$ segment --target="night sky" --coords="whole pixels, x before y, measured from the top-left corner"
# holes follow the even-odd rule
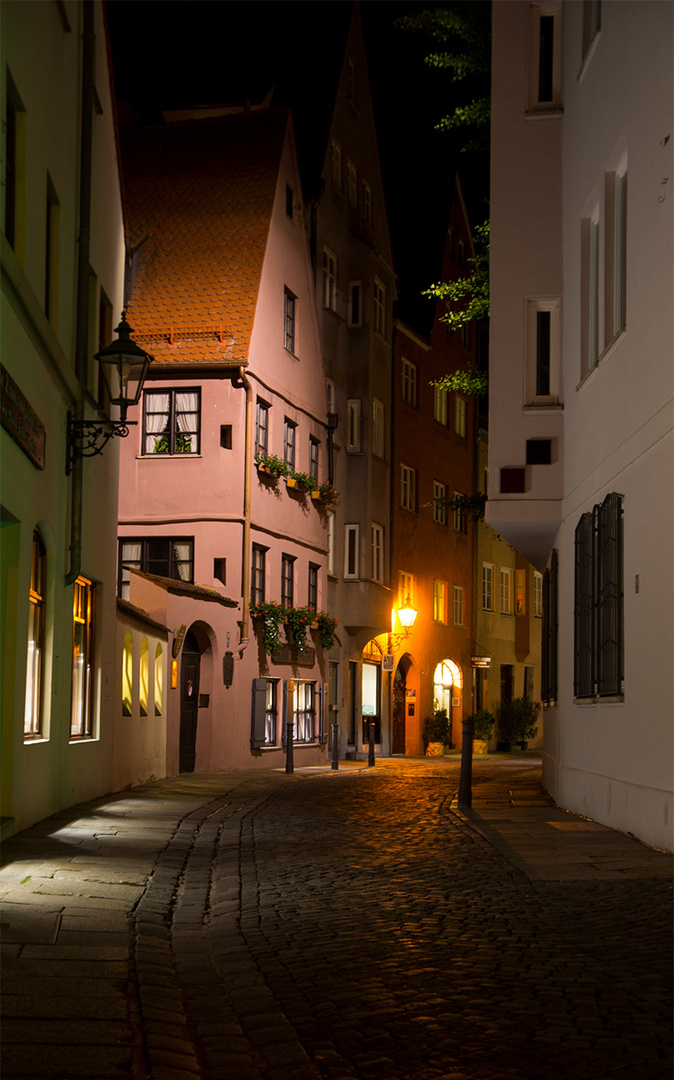
[[[311,151],[316,130],[324,139],[352,9],[351,0],[107,0],[117,98],[131,104],[143,122],[161,122],[161,110],[196,105],[259,101],[274,86],[273,105],[292,105],[300,147]],[[419,329],[428,331],[435,304],[419,296],[421,289],[439,278],[444,240],[455,169],[458,164],[476,224],[487,216],[485,199],[488,179],[486,161],[471,166],[448,137],[434,131],[433,126],[451,107],[453,90],[446,74],[429,69],[422,60],[429,47],[428,40],[397,28],[394,20],[425,5],[404,0],[360,0],[395,262],[399,280],[399,313]]]

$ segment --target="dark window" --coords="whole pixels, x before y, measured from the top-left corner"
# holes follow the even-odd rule
[[[55,318],[58,293],[58,269],[59,247],[58,243],[59,211],[59,201],[49,175],[47,181],[46,216],[45,243],[45,290],[44,309],[46,317],[53,323]]]
[[[500,473],[500,489],[501,493],[524,493],[526,489],[525,486],[525,468],[501,468]]]
[[[286,185],[286,214],[288,218],[293,219],[293,190],[290,185]]]
[[[554,27],[555,19],[553,15],[549,15],[540,17],[539,46],[539,69],[538,102],[551,102],[553,98],[553,68],[554,46]]]
[[[294,606],[294,565],[295,561],[294,557],[285,554],[282,556],[281,599],[281,603],[289,607]]]
[[[551,332],[551,312],[548,310],[536,312],[536,396],[550,396]]]
[[[551,704],[557,700],[558,692],[558,555],[556,549],[553,549],[549,568],[545,570],[543,577],[543,615],[542,638],[542,687],[541,694],[543,701]]]
[[[308,581],[308,607],[317,612],[318,598],[318,579],[319,567],[314,564],[309,564]]]
[[[575,532],[574,693],[577,698],[622,694],[623,668],[623,555],[622,496],[610,493],[601,505],[582,515]]]
[[[296,297],[286,288],[284,291],[284,347],[293,354],[295,353],[295,319]]]
[[[220,444],[222,448],[228,449],[232,450],[232,424],[221,425],[220,430]]]
[[[215,579],[220,581],[224,585],[226,585],[226,558],[221,557],[219,558],[214,558],[214,569],[213,573]]]
[[[310,437],[309,448],[310,453],[309,454],[310,461],[309,474],[316,480],[318,480],[319,456],[319,449],[320,443],[314,437]]]
[[[541,464],[546,465],[551,464],[551,439],[529,439],[526,443],[526,461],[527,465]]]
[[[143,453],[147,455],[167,455],[198,454],[200,450],[200,389],[145,391],[144,396],[143,421]]]
[[[10,245],[14,250],[16,242],[16,212],[17,176],[17,108],[12,98],[12,85],[8,74],[7,81],[5,176],[5,235]]]
[[[295,470],[296,427],[298,426],[286,418],[284,425],[284,460],[291,470]]]
[[[29,621],[24,722],[24,734],[26,738],[40,737],[42,710],[45,631],[46,580],[46,552],[39,532],[35,529],[32,540],[31,571],[29,598]]]
[[[266,563],[266,553],[267,549],[259,545],[254,544],[252,551],[251,594],[251,604],[256,605],[265,601]]]
[[[135,568],[147,573],[188,582],[193,582],[194,538],[175,538],[157,537],[155,538],[124,538],[119,541],[118,592],[124,599],[129,599],[129,568]]]
[[[255,443],[256,451],[268,454],[269,430],[269,406],[258,398],[256,413],[256,434]]]

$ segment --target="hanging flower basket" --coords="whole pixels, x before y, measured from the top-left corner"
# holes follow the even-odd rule
[[[318,639],[321,646],[325,651],[331,650],[334,644],[336,635],[335,633],[338,623],[338,619],[331,616],[325,612],[320,612],[316,618],[318,633]]]
[[[294,644],[298,651],[302,651],[306,647],[307,631],[315,617],[315,613],[312,608],[304,607],[291,607],[286,610],[286,621],[292,632],[293,640]]]
[[[323,504],[328,508],[332,508],[336,506],[339,500],[339,495],[329,482],[325,482],[311,492],[312,499]]]
[[[265,602],[251,606],[250,613],[252,618],[260,621],[262,625],[262,640],[265,653],[270,656],[272,651],[280,645],[280,625],[287,618],[287,611],[286,606],[272,602]]]

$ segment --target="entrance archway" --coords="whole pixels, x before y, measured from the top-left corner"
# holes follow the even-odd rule
[[[463,686],[463,677],[460,666],[450,659],[445,659],[437,665],[434,675],[434,712],[445,709],[449,719],[452,744],[456,742],[452,723],[453,715],[453,707],[456,703],[461,717],[461,694]]]
[[[179,773],[193,772],[195,767],[200,675],[200,662],[201,654],[196,637],[191,629],[186,634],[182,650],[180,727],[179,744]]]
[[[416,701],[408,702],[409,681],[408,676],[412,668],[412,659],[406,654],[400,659],[395,672],[393,683],[392,722],[391,739],[391,754],[405,754],[407,749],[407,715],[414,716],[416,707]],[[415,699],[415,687],[410,692]]]

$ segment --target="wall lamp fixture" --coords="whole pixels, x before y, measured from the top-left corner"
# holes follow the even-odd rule
[[[394,633],[393,631],[389,636],[389,652],[397,649],[409,636],[417,616],[417,611],[412,605],[411,599],[408,594],[402,607],[392,609],[392,622],[394,627],[397,619],[402,628],[402,632]]]
[[[128,408],[138,403],[152,357],[130,338],[132,330],[123,311],[120,323],[116,330],[118,338],[93,356],[100,364],[110,404],[120,407],[120,421],[73,419],[73,409],[69,410],[66,473],[70,474],[74,461],[80,457],[92,457],[101,454],[108,441],[114,436],[125,437],[129,434],[129,427],[138,422],[125,420]]]

